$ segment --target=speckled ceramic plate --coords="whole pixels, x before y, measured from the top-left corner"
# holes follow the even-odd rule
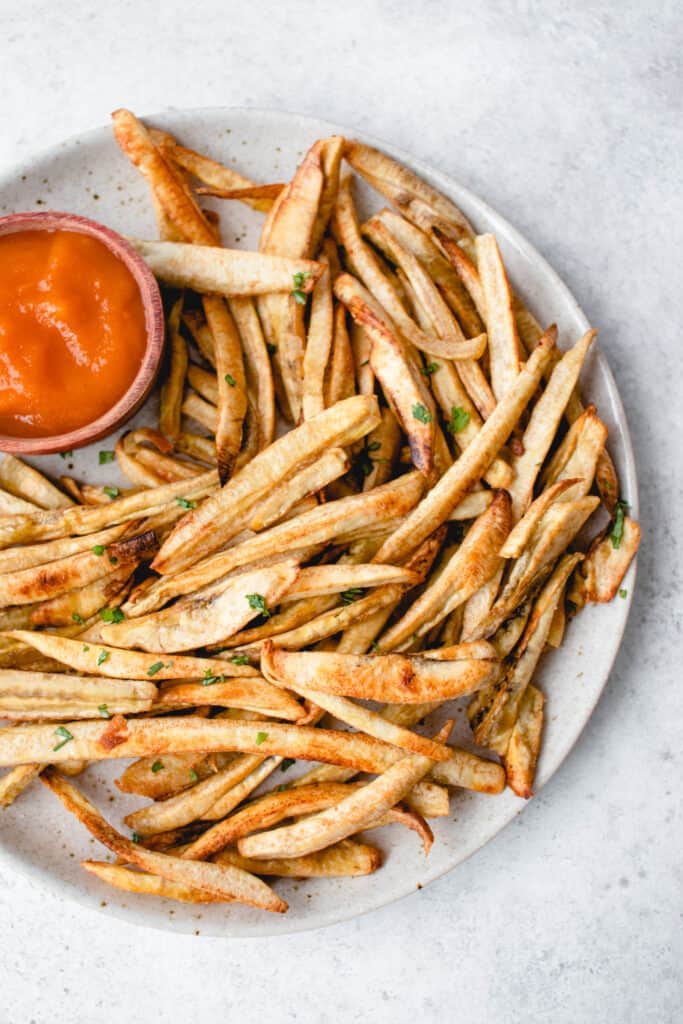
[[[79,867],[79,859],[105,853],[45,788],[37,784],[0,817],[0,856],[2,863],[24,873],[59,899],[72,899],[131,922],[179,932],[229,936],[283,934],[337,922],[377,908],[410,893],[455,867],[502,829],[526,804],[508,792],[495,797],[454,792],[450,817],[434,821],[435,845],[426,860],[414,835],[395,825],[372,836],[386,856],[383,868],[372,877],[343,880],[278,881],[275,888],[289,901],[289,912],[282,916],[236,906],[195,907],[120,893],[105,886]],[[157,237],[147,186],[118,150],[108,126],[66,141],[11,172],[0,181],[0,211],[4,213],[51,208],[86,215],[127,234]],[[623,633],[633,590],[635,567],[624,582],[629,598],[587,609],[569,628],[563,648],[544,657],[538,680],[548,699],[546,728],[537,779],[539,789],[558,768],[580,734],[606,682]],[[193,147],[205,151],[259,181],[287,181],[305,150],[316,138],[333,133],[354,134],[339,126],[291,114],[226,108],[166,113],[149,119]],[[564,347],[584,332],[588,323],[576,301],[548,264],[502,217],[457,182],[385,144],[369,139],[412,167],[459,204],[478,231],[495,231],[515,286],[542,323],[557,322]],[[594,346],[581,383],[609,427],[611,452],[619,470],[623,493],[637,515],[637,486],[633,454],[622,404],[604,356]],[[121,796],[111,783],[122,767],[114,763],[86,771],[80,783],[116,825],[139,801]],[[236,203],[219,206],[225,244],[254,247],[259,218]],[[74,453],[73,474],[95,482],[119,482],[112,466],[97,465],[97,451],[105,442]],[[58,456],[35,458],[34,463],[57,477],[68,465]],[[468,732],[461,707],[456,742],[468,743]],[[137,416],[138,422],[154,422],[154,409],[150,405]],[[367,193],[363,201],[372,209],[373,201]]]

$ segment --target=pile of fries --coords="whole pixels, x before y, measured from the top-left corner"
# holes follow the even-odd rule
[[[116,461],[130,487],[97,487],[63,476],[60,487],[10,455],[0,465],[0,715],[9,724],[0,731],[0,801],[7,806],[38,776],[117,860],[83,862],[86,869],[117,888],[193,902],[237,901],[281,913],[288,905],[263,878],[362,875],[379,869],[381,852],[358,835],[395,822],[416,831],[428,852],[433,836],[426,819],[448,815],[450,787],[530,797],[542,736],[545,698],[532,680],[544,648],[560,646],[568,620],[588,603],[613,599],[640,541],[606,448],[607,427],[579,395],[578,378],[596,331],[558,352],[555,326],[542,328],[512,289],[494,236],[478,236],[452,201],[379,151],[337,136],[316,141],[288,184],[256,184],[119,109],[113,116],[116,140],[149,184],[161,240],[133,242],[168,291],[168,357],[161,387],[158,429],[131,429],[99,461]],[[114,829],[68,777],[111,758],[130,759],[116,785],[149,801],[125,818],[132,839]],[[248,204],[265,215],[257,253],[221,248],[217,217],[201,208],[203,194]],[[464,698],[474,741],[487,757],[448,744],[453,719],[435,733],[427,717],[443,704]],[[392,204],[360,224],[345,163]],[[318,762],[303,775],[286,773],[298,761]],[[600,517],[588,541],[584,524]]]

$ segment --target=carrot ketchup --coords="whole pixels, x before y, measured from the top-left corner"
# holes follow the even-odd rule
[[[0,237],[0,434],[18,437],[47,437],[71,431],[90,423],[108,411],[128,390],[140,368],[146,345],[145,311],[136,281],[124,263],[96,238],[70,230],[26,230]]]

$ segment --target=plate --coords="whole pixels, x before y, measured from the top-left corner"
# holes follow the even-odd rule
[[[496,797],[457,791],[452,797],[450,817],[433,822],[436,842],[426,859],[414,834],[396,825],[381,829],[372,838],[383,849],[385,864],[375,875],[358,879],[280,880],[275,885],[291,906],[282,916],[235,905],[197,907],[117,892],[79,868],[79,859],[106,854],[43,786],[35,785],[0,817],[0,863],[30,877],[57,898],[73,900],[133,923],[179,932],[242,937],[289,933],[330,924],[376,909],[417,890],[455,867],[505,827],[526,805],[508,791]],[[157,237],[147,186],[118,149],[109,126],[75,137],[50,149],[0,179],[1,213],[51,208],[92,217],[125,234]],[[628,599],[590,607],[570,625],[563,648],[544,656],[537,680],[548,698],[548,713],[537,776],[537,791],[552,777],[578,738],[605,685],[623,634],[635,580],[634,564],[625,581]],[[217,108],[172,112],[148,118],[150,122],[259,181],[287,181],[307,148],[316,138],[334,133],[355,136],[352,130],[298,115],[271,111]],[[456,181],[378,140],[357,136],[397,157],[452,198],[479,231],[495,232],[514,285],[542,323],[557,323],[564,348],[587,330],[586,316],[559,277],[529,243],[502,217]],[[605,357],[594,345],[582,374],[582,386],[609,428],[610,450],[621,478],[623,494],[637,516],[637,484],[633,454],[623,407]],[[116,791],[112,779],[122,771],[120,761],[88,770],[79,783],[114,823],[140,803]],[[68,458],[48,456],[31,460],[54,477],[68,471],[94,482],[119,484],[114,467],[97,465],[97,450],[114,445],[103,441]],[[254,247],[260,218],[241,205],[216,203],[226,246]],[[456,742],[469,742],[463,707],[458,708]],[[155,410],[151,403],[135,418],[137,423],[155,423]],[[382,205],[365,190],[362,199],[367,212]]]

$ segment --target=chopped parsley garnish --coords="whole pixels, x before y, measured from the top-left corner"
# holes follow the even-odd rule
[[[157,773],[164,768],[163,762],[159,761],[156,761],[152,764],[151,769],[152,773],[156,774]]]
[[[103,489],[104,493],[112,500],[120,496],[120,489],[116,486],[105,486]]]
[[[379,652],[380,649],[377,641],[373,640],[370,645],[370,649],[374,652]]]
[[[342,592],[340,594],[343,605],[349,605],[356,601],[362,594],[362,588],[355,587]]]
[[[282,784],[277,787],[277,791],[279,792],[283,792],[289,790],[290,786],[290,784]]]
[[[216,684],[225,682],[225,678],[223,674],[219,675],[212,674],[210,669],[207,669],[204,677],[202,681],[202,686],[208,686]]]
[[[256,745],[260,745],[267,739],[269,734],[265,732],[258,732],[256,736]]]
[[[108,707],[106,703],[104,703],[98,706],[98,711],[101,717],[107,719],[112,718],[108,710]]]
[[[620,598],[624,599],[627,597],[628,591],[625,589],[620,589],[618,593]]]
[[[189,776],[192,782],[197,782],[199,778],[198,774],[194,768],[190,768],[189,771]]]
[[[298,289],[302,288],[306,279],[310,278],[311,274],[310,272],[298,272],[293,275],[293,279],[294,287]]]
[[[67,451],[63,452],[60,453],[60,457],[66,460],[67,459],[73,458],[73,453],[72,449]]]
[[[224,377],[225,382],[231,387],[236,387],[236,381],[234,377],[230,373],[226,373]]]
[[[105,546],[98,544],[93,547],[92,550],[95,555],[99,557],[103,556],[105,552]]]
[[[96,662],[97,666],[101,666],[105,662],[106,662],[109,657],[109,652],[105,650],[101,650],[97,658]]]
[[[71,617],[73,622],[77,624],[81,625],[85,622],[82,617],[78,612],[73,612]]]
[[[153,676],[157,673],[164,667],[164,663],[161,661],[153,663],[147,670],[147,676]]]
[[[249,657],[246,655],[233,655],[230,660],[232,664],[239,666],[248,665],[249,663]]]
[[[447,425],[448,431],[453,434],[460,432],[469,424],[471,418],[470,413],[460,406],[455,406],[451,408],[450,420]]]
[[[627,503],[621,500],[617,500],[615,507],[614,520],[610,537],[613,549],[618,549],[621,545],[623,537],[626,511],[629,507]]]
[[[102,621],[110,623],[118,623],[124,620],[125,616],[123,612],[120,608],[102,608],[99,613]]]
[[[367,444],[367,451],[370,452],[376,451],[381,449],[381,442],[377,441],[374,441]]]
[[[295,759],[289,758],[284,758],[280,766],[280,772],[286,772],[289,768],[295,764]]]
[[[84,652],[84,653],[90,650],[90,649],[89,645],[85,644],[84,644],[82,648],[82,652]]]
[[[131,836],[131,841],[136,844],[140,844],[142,836],[136,831],[134,831]]]
[[[61,741],[56,744],[53,748],[53,751],[58,751],[69,742],[73,740],[74,738],[73,734],[64,726],[59,726],[55,731],[55,735],[61,737]]]
[[[430,362],[423,366],[420,371],[424,376],[428,377],[432,375],[438,371],[441,365],[435,362],[434,362]]]
[[[269,618],[271,614],[267,606],[266,599],[261,595],[257,593],[247,594],[246,598],[251,608],[257,611],[265,618]]]
[[[412,408],[412,414],[415,419],[425,424],[431,423],[432,419],[431,412],[421,403],[416,403]]]
[[[183,510],[188,511],[196,508],[196,502],[192,500],[181,497],[176,497],[176,502]]]
[[[268,352],[272,355],[276,353],[277,351],[277,346],[271,342],[267,342],[266,345]]]
[[[115,450],[100,450],[98,457],[100,465],[111,463],[115,460]]]
[[[297,303],[302,305],[306,304],[306,293],[302,291],[297,289],[290,293]]]

